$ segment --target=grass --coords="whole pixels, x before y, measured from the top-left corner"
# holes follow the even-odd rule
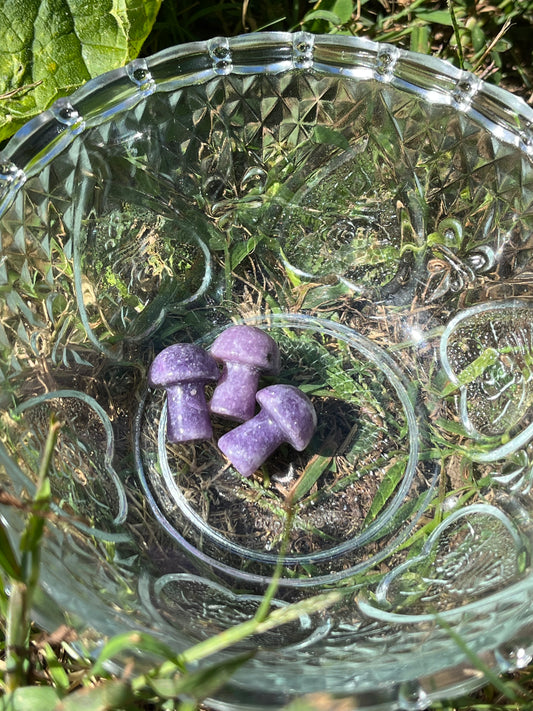
[[[1,638],[4,654],[0,669],[0,680],[4,693],[0,707],[21,711],[27,708],[99,711],[144,709],[154,711],[178,708],[183,711],[196,709],[203,699],[227,679],[248,657],[239,655],[223,665],[209,666],[201,672],[186,672],[187,662],[203,659],[253,633],[264,631],[302,612],[293,606],[267,615],[268,602],[275,592],[274,582],[254,618],[178,655],[145,635],[123,635],[111,641],[95,664],[75,651],[68,627],[48,635],[31,625],[31,601],[38,584],[40,542],[46,522],[48,498],[47,469],[58,428],[53,422],[41,465],[37,492],[26,515],[26,525],[18,550],[13,549],[0,522],[0,566],[9,594],[0,588]],[[366,37],[446,59],[532,102],[533,70],[531,37],[533,30],[533,0],[504,0],[492,3],[487,0],[455,0],[449,3],[431,0],[319,0],[315,5],[299,0],[216,0],[164,0],[157,22],[141,53],[146,56],[174,44],[251,31],[272,30],[341,33]],[[433,709],[478,711],[522,711],[533,708],[533,665],[505,678],[496,677],[482,691],[460,699],[435,705]],[[133,647],[157,654],[164,660],[147,674],[113,677],[105,672],[104,661]],[[292,711],[347,711],[346,703],[318,695],[308,702],[293,703]],[[334,597],[306,602],[308,612],[315,605],[332,604]],[[177,702],[176,697],[183,694],[189,700]]]

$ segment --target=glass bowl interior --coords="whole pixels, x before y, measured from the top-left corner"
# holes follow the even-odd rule
[[[108,636],[128,628],[149,631],[179,650],[252,616],[276,569],[280,576],[274,610],[335,590],[327,605],[238,645],[258,652],[210,702],[217,708],[278,708],[296,695],[325,691],[368,708],[424,708],[437,698],[466,691],[483,680],[472,668],[472,651],[493,669],[505,670],[529,663],[533,622],[530,560],[533,469],[533,326],[531,306],[533,195],[533,113],[523,102],[439,60],[354,38],[267,33],[175,47],[92,81],[24,127],[4,149],[0,172],[1,404],[0,472],[3,518],[16,538],[23,526],[23,509],[9,504],[31,497],[52,414],[62,424],[50,471],[53,502],[43,553],[42,584],[34,612],[45,629],[67,621],[94,653]],[[261,387],[278,381],[300,387],[313,402],[319,421],[310,445],[302,453],[284,445],[249,479],[242,478],[219,451],[216,441],[236,424],[213,416],[213,440],[175,444],[166,441],[166,394],[147,385],[147,371],[156,353],[175,342],[194,342],[206,348],[230,323],[246,323],[266,330],[281,348],[281,373],[261,378]]]

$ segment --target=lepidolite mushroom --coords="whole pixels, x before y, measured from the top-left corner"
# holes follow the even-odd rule
[[[261,465],[283,442],[287,442],[298,451],[302,451],[309,443],[315,430],[317,421],[315,409],[307,396],[299,389],[291,385],[277,384],[262,389],[257,393],[256,398],[262,409],[256,416],[223,435],[218,442],[218,447],[243,477],[250,477]]]
[[[280,355],[278,346],[272,337],[262,329],[246,325],[235,325],[227,328],[216,338],[210,350],[212,356],[223,363],[222,374],[209,405],[211,412],[221,415],[227,418],[242,422],[249,420],[255,414],[255,398],[258,387],[260,374],[275,375],[280,371]]]
[[[172,443],[211,438],[212,428],[204,388],[208,381],[218,381],[219,371],[216,361],[204,349],[193,344],[179,343],[168,347],[157,355],[150,368],[148,378],[150,386],[156,388],[165,388],[167,392],[167,440]]]

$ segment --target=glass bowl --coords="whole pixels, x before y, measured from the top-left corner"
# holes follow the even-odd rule
[[[34,605],[37,622],[47,630],[65,622],[77,630],[86,649],[94,655],[109,636],[128,629],[149,632],[179,651],[253,615],[278,565],[280,576],[273,609],[336,591],[322,607],[237,646],[257,652],[208,703],[215,709],[274,709],[306,694],[325,692],[365,709],[424,709],[435,699],[465,692],[483,683],[483,666],[500,672],[529,664],[533,637],[533,579],[530,566],[533,499],[533,323],[532,319],[533,111],[520,100],[440,60],[351,37],[266,33],[181,45],[97,78],[23,127],[3,151],[0,173],[1,403],[0,456],[3,518],[16,539],[24,524],[21,509],[8,503],[31,496],[52,412],[63,423],[50,470],[53,504],[44,542],[41,589]],[[148,387],[147,371],[156,353],[175,342],[194,342],[206,348],[231,322],[252,324],[270,333],[281,349],[281,373],[260,381],[296,384],[312,399],[318,418],[316,433],[303,453],[282,445],[255,475],[246,480],[224,459],[215,442],[236,424],[213,415],[213,439],[177,444],[166,442],[166,393]]]

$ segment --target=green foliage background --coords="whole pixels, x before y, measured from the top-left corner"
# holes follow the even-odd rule
[[[31,118],[46,108],[57,98],[70,93],[89,79],[109,70],[122,66],[137,56],[155,20],[162,0],[97,0],[91,3],[84,0],[1,0],[0,5],[0,117],[0,140],[5,139]]]

